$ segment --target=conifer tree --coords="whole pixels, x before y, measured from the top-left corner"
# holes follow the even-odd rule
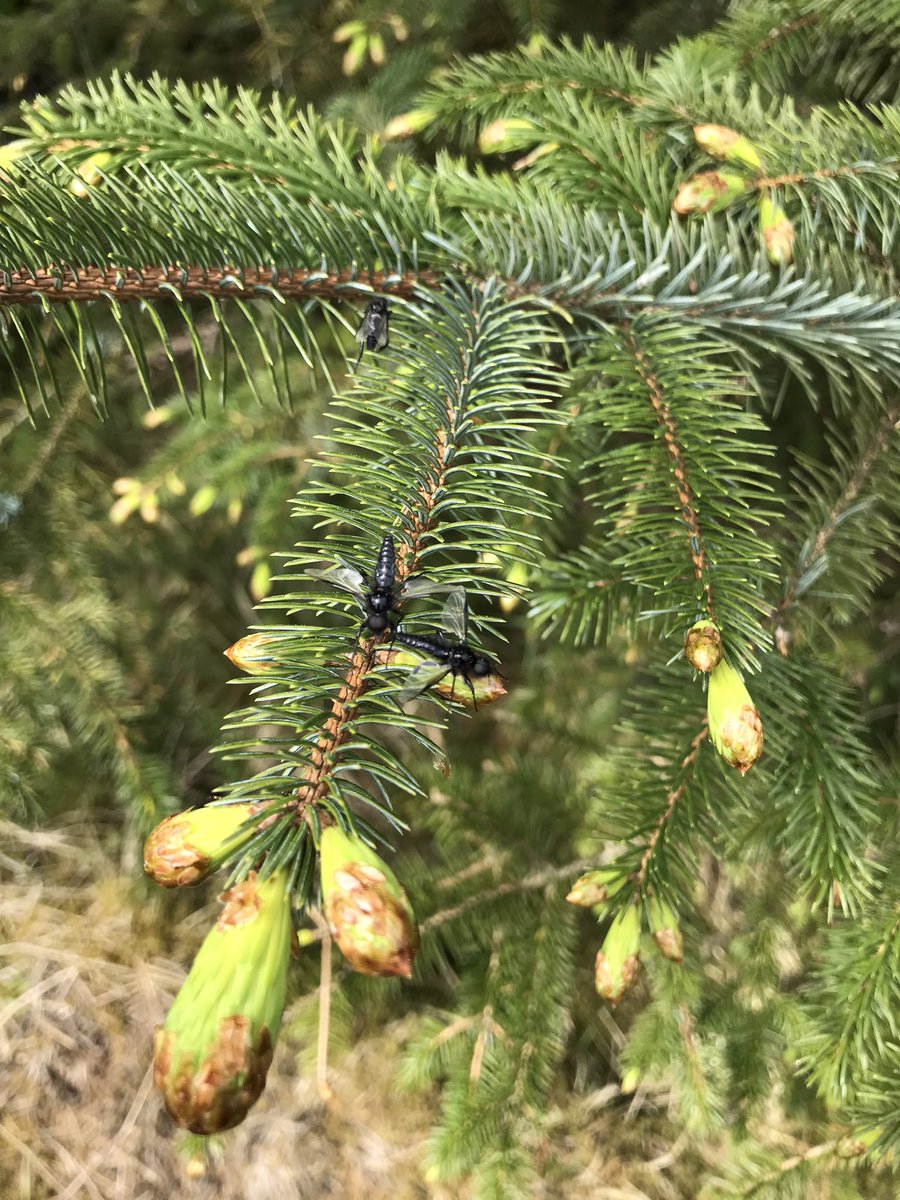
[[[147,842],[147,871],[171,887],[223,870],[225,906],[157,1040],[156,1077],[173,1117],[202,1134],[237,1123],[262,1092],[286,993],[288,910],[299,927],[301,961],[338,945],[346,962],[331,990],[362,1006],[373,996],[352,973],[414,975],[404,992],[379,979],[383,1004],[416,1010],[416,1033],[400,1075],[408,1089],[440,1084],[442,1108],[428,1151],[431,1181],[471,1179],[474,1196],[526,1196],[538,1173],[555,1090],[575,1078],[665,1096],[685,1146],[725,1145],[721,1169],[701,1170],[703,1196],[814,1196],[827,1176],[844,1196],[882,1196],[900,1137],[895,1030],[900,999],[895,736],[898,688],[883,630],[895,631],[900,390],[898,21],[892,3],[755,1],[645,60],[622,46],[537,38],[522,50],[460,59],[378,134],[245,90],[116,76],[24,106],[16,156],[4,162],[0,235],[0,345],[23,407],[35,417],[80,402],[115,420],[120,355],[171,431],[146,478],[122,476],[116,516],[153,515],[186,492],[194,511],[237,503],[246,466],[291,440],[307,461],[261,496],[266,534],[250,556],[261,606],[232,652],[247,698],[225,721],[219,797],[183,816],[155,761],[144,784],[119,719],[91,699],[117,687],[115,657],[87,622],[66,672],[83,687],[73,753],[112,756],[142,834],[177,809]],[[439,682],[424,666],[454,639],[432,637],[465,588],[469,646],[489,661],[494,692],[470,668]],[[361,574],[367,591],[386,534],[396,546],[391,615],[380,631],[338,580]],[[5,688],[24,730],[51,698],[54,681],[21,670]],[[99,552],[53,598],[73,624],[104,563]],[[245,443],[227,405],[244,391],[267,411],[265,444]],[[3,769],[26,800],[35,765],[12,725]],[[0,536],[14,542],[20,495],[0,494]],[[796,1153],[765,1131],[773,1111],[804,1140]],[[23,627],[32,620],[14,589],[2,601]],[[215,454],[191,448],[210,427],[222,434]],[[73,515],[62,502],[51,526],[60,539]],[[319,412],[316,380],[331,397]]]

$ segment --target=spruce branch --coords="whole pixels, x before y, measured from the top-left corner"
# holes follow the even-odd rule
[[[385,741],[385,731],[400,728],[428,747],[425,731],[434,720],[398,709],[376,636],[357,642],[358,617],[349,613],[350,598],[316,588],[302,572],[327,553],[368,570],[384,531],[391,530],[398,545],[398,582],[421,570],[446,583],[467,582],[478,566],[477,552],[484,536],[517,546],[517,554],[535,555],[536,535],[507,527],[503,522],[526,503],[533,515],[546,512],[546,502],[534,482],[548,467],[547,458],[529,446],[555,388],[539,349],[551,335],[526,309],[490,286],[484,292],[450,288],[440,297],[421,296],[404,311],[405,352],[400,362],[376,363],[355,381],[352,400],[338,399],[326,474],[310,482],[295,504],[296,515],[326,527],[325,535],[302,543],[288,557],[287,589],[266,604],[290,615],[314,607],[328,619],[261,628],[271,641],[272,682],[262,681],[257,705],[234,715],[229,729],[272,728],[289,732],[229,742],[225,752],[245,759],[274,754],[275,765],[228,789],[229,799],[267,801],[283,820],[267,825],[248,843],[237,870],[246,870],[264,850],[277,860],[298,821],[301,833],[321,820],[354,824],[370,838],[376,835],[358,809],[374,808],[392,823],[390,793],[398,789],[417,794],[420,786]],[[479,625],[491,626],[474,615],[473,639]],[[311,879],[299,889],[307,897]]]
[[[825,473],[820,462],[799,456],[794,485],[804,539],[783,581],[781,598],[770,613],[780,651],[787,655],[792,621],[797,619],[797,606],[812,607],[820,619],[834,618],[844,623],[862,608],[885,573],[884,552],[894,544],[894,517],[900,497],[896,486],[900,403],[895,398],[883,409],[860,408],[849,439],[833,429],[829,440],[835,464]]]
[[[762,464],[762,423],[739,408],[729,395],[738,389],[738,380],[721,364],[718,350],[687,330],[644,319],[604,333],[591,353],[598,371],[585,395],[585,420],[604,431],[602,449],[590,457],[585,472],[611,558],[611,572],[644,594],[643,615],[663,615],[680,642],[696,618],[707,615],[721,626],[731,656],[752,665],[753,646],[766,646],[768,636],[761,621],[763,580],[772,576],[773,553],[760,536],[772,512],[770,474]]]

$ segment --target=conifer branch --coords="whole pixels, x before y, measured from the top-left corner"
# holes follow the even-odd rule
[[[398,316],[391,343],[404,344],[402,367],[378,359],[356,377],[351,398],[339,399],[327,473],[318,475],[296,501],[296,512],[329,529],[321,539],[300,543],[283,580],[291,590],[273,597],[266,606],[291,613],[317,608],[321,620],[262,628],[272,660],[271,683],[263,676],[258,705],[235,715],[229,728],[289,728],[290,747],[278,738],[232,742],[224,750],[243,759],[275,754],[279,764],[229,788],[229,798],[265,800],[287,820],[273,826],[264,821],[237,864],[239,874],[264,852],[276,855],[289,827],[335,822],[355,824],[369,838],[377,836],[359,812],[371,806],[392,822],[390,793],[398,788],[418,795],[421,786],[373,728],[399,728],[433,750],[425,732],[433,721],[398,708],[389,667],[385,668],[376,636],[358,642],[359,618],[347,593],[314,585],[302,570],[330,554],[369,575],[376,549],[387,530],[397,540],[397,589],[411,573],[425,571],[438,582],[469,583],[483,539],[512,543],[518,555],[532,556],[536,534],[507,529],[504,523],[525,504],[540,515],[547,505],[533,481],[548,469],[546,453],[533,450],[528,441],[541,421],[556,420],[545,409],[554,389],[539,349],[550,333],[525,308],[489,285],[482,291],[450,287],[439,297],[422,293]],[[477,627],[492,624],[474,615],[470,639],[477,644]],[[502,378],[504,402],[497,402],[495,382]],[[423,616],[403,613],[407,624]]]
[[[803,29],[812,27],[818,24],[821,19],[821,13],[809,12],[801,16],[786,22],[779,27],[772,29],[766,37],[746,51],[738,61],[738,66],[747,67],[760,55],[771,49],[784,39]]]
[[[715,616],[699,519],[692,495],[691,486],[686,476],[684,453],[678,441],[677,425],[663,394],[660,381],[646,352],[636,339],[630,325],[623,326],[624,342],[633,355],[636,370],[647,391],[650,404],[662,429],[667,454],[671,462],[676,491],[688,539],[689,553],[695,577],[703,595],[705,608],[710,618],[715,620]]]
[[[801,523],[805,537],[793,566],[783,579],[782,598],[770,613],[780,651],[786,654],[789,638],[788,617],[802,598],[825,599],[838,618],[845,620],[857,610],[883,575],[883,550],[892,543],[896,511],[896,458],[899,450],[900,401],[894,399],[886,408],[876,407],[859,411],[850,444],[834,431],[829,439],[836,464],[824,477],[820,464],[799,457],[795,487],[809,524]]]
[[[435,912],[421,924],[423,934],[431,931],[507,896],[521,894],[529,891],[540,890],[551,884],[563,881],[572,881],[579,874],[596,865],[596,857],[583,857],[563,865],[531,873],[518,880],[512,880],[483,891],[474,893],[455,906]]]
[[[676,806],[683,798],[693,782],[694,772],[701,745],[709,736],[708,722],[705,716],[701,728],[691,742],[689,751],[680,764],[679,770],[683,773],[680,783],[668,793],[665,806],[654,826],[640,859],[637,871],[632,875],[637,891],[643,894],[646,889],[648,875],[657,845],[661,837],[665,837],[666,828],[673,816]]]
[[[225,300],[239,296],[244,299],[272,299],[275,295],[283,300],[315,298],[334,302],[354,292],[380,292],[408,299],[414,295],[417,288],[437,288],[441,280],[434,272],[391,274],[387,272],[348,268],[326,272],[307,269],[270,269],[234,265],[221,268],[196,266],[166,267],[115,267],[64,266],[59,269],[13,270],[0,273],[0,306],[101,301],[111,297],[124,302],[199,298]]]

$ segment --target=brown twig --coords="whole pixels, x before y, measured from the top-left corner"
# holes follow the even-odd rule
[[[454,906],[434,913],[421,924],[421,931],[423,935],[444,924],[505,896],[536,890],[563,879],[570,879],[574,876],[596,866],[596,857],[578,859],[560,867],[555,867],[534,873],[519,880],[506,882],[486,891],[471,896]]]
[[[703,723],[697,735],[692,739],[689,751],[680,765],[684,775],[679,785],[667,794],[665,806],[652,831],[642,857],[637,871],[634,876],[637,890],[642,890],[646,880],[647,871],[658,841],[673,814],[678,803],[684,795],[693,777],[693,770],[699,754],[700,746],[709,735],[708,720],[704,715]]]
[[[283,270],[262,267],[234,266],[217,268],[161,266],[115,267],[49,265],[33,272],[25,269],[0,272],[0,306],[113,299],[123,302],[170,298],[263,298],[274,293],[285,299],[300,299],[314,296],[336,299],[352,291],[353,287],[410,298],[417,287],[436,288],[441,278],[436,272],[406,273],[398,279],[383,272],[347,269],[325,273],[308,269]]]
[[[334,755],[348,737],[348,726],[369,683],[372,670],[378,661],[377,652],[381,636],[370,638],[353,653],[342,687],[332,705],[332,711],[311,751],[303,782],[297,793],[297,806],[303,817],[310,806],[319,803],[327,795]],[[397,564],[397,578],[400,583],[416,571],[424,541],[433,528],[435,510],[445,486],[447,468],[451,460],[459,421],[459,401],[448,393],[445,408],[446,423],[436,428],[431,457],[431,466],[419,490],[420,504],[414,508],[407,506],[401,511],[406,523],[406,544]]]
[[[697,583],[701,585],[708,614],[713,620],[715,616],[712,600],[710,583],[707,577],[707,565],[699,519],[690,485],[687,479],[684,455],[678,436],[677,424],[666,401],[660,382],[648,357],[626,323],[623,328],[625,343],[633,357],[638,375],[647,390],[649,400],[659,423],[663,429],[663,437],[667,454],[671,463],[681,512],[688,533],[689,551]]]

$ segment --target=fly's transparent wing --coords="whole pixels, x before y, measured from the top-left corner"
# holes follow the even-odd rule
[[[355,335],[355,339],[361,348],[365,348],[377,351],[381,351],[389,346],[389,319],[387,311],[376,309],[373,305],[367,310],[361,323]]]
[[[442,592],[461,592],[464,596],[464,590],[461,585],[447,583],[431,579],[426,576],[414,576],[406,580],[400,594],[403,599],[410,599]]]
[[[461,643],[466,642],[468,625],[468,611],[465,591],[461,586],[452,591],[443,609],[441,620],[442,627]]]
[[[331,583],[351,593],[362,603],[363,595],[367,589],[366,581],[360,572],[348,566],[342,564],[309,568],[304,573],[308,576]]]
[[[439,681],[448,673],[450,668],[445,663],[440,663],[433,659],[425,659],[411,671],[404,686],[397,694],[398,700],[402,703],[409,701]]]

